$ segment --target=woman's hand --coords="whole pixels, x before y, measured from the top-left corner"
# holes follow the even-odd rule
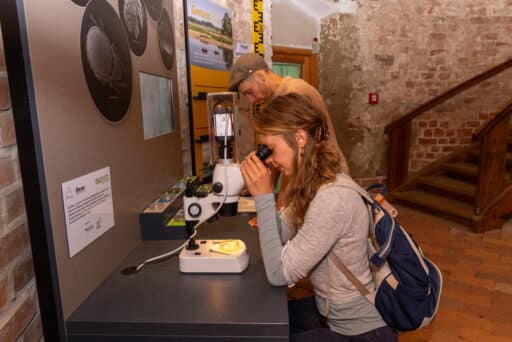
[[[245,159],[241,164],[241,171],[246,185],[252,196],[255,196],[263,194],[272,193],[273,191],[270,169],[257,157],[255,152],[251,152]]]

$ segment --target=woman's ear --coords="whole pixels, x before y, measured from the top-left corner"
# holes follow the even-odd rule
[[[306,131],[302,129],[298,129],[295,133],[295,137],[297,144],[298,147],[300,148],[304,148],[306,144],[308,139],[308,135]]]

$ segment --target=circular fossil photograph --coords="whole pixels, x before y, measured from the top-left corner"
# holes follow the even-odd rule
[[[158,23],[158,37],[160,53],[164,64],[167,69],[171,69],[173,67],[174,63],[175,52],[174,47],[174,39],[173,30],[168,13],[167,13],[166,9],[163,9],[161,17]]]
[[[118,122],[124,117],[130,103],[132,87],[132,70],[129,43],[124,29],[120,20],[112,6],[104,0],[90,0],[83,15],[80,36],[81,57],[85,77],[89,91],[95,104],[105,118],[113,122]]]
[[[140,56],[144,53],[147,42],[147,25],[146,12],[142,0],[119,0],[119,11],[121,19],[127,34],[130,47],[132,51],[135,55]]]
[[[162,0],[144,0],[147,9],[150,16],[153,20],[157,21],[160,19],[162,11]]]
[[[71,0],[71,1],[80,6],[86,6],[89,1],[90,0]]]

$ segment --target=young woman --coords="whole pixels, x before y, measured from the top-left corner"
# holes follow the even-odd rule
[[[272,149],[272,154],[262,163],[253,151],[241,164],[241,170],[247,186],[256,201],[259,234],[262,255],[268,280],[272,286],[292,285],[302,278],[309,275],[315,294],[314,298],[289,303],[291,341],[397,341],[397,334],[386,325],[373,305],[369,303],[343,274],[326,258],[332,250],[368,289],[374,290],[367,255],[367,241],[369,225],[368,213],[362,198],[353,190],[340,186],[340,177],[349,177],[342,173],[340,155],[328,139],[328,125],[326,115],[314,107],[308,98],[294,93],[276,97],[263,111],[254,117],[254,126],[259,136],[259,141]],[[270,165],[280,170],[290,178],[286,191],[284,209],[277,213],[269,168]]]

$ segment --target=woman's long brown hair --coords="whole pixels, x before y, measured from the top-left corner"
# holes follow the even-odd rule
[[[337,173],[342,172],[341,159],[338,151],[328,140],[329,133],[327,119],[322,111],[314,106],[309,98],[295,93],[275,97],[264,109],[253,118],[253,123],[257,132],[269,135],[282,135],[290,147],[294,150],[295,172],[290,180],[286,189],[286,205],[290,206],[297,229],[302,225],[306,211],[320,186],[334,181]],[[295,134],[300,128],[309,135],[299,164],[298,149]]]

